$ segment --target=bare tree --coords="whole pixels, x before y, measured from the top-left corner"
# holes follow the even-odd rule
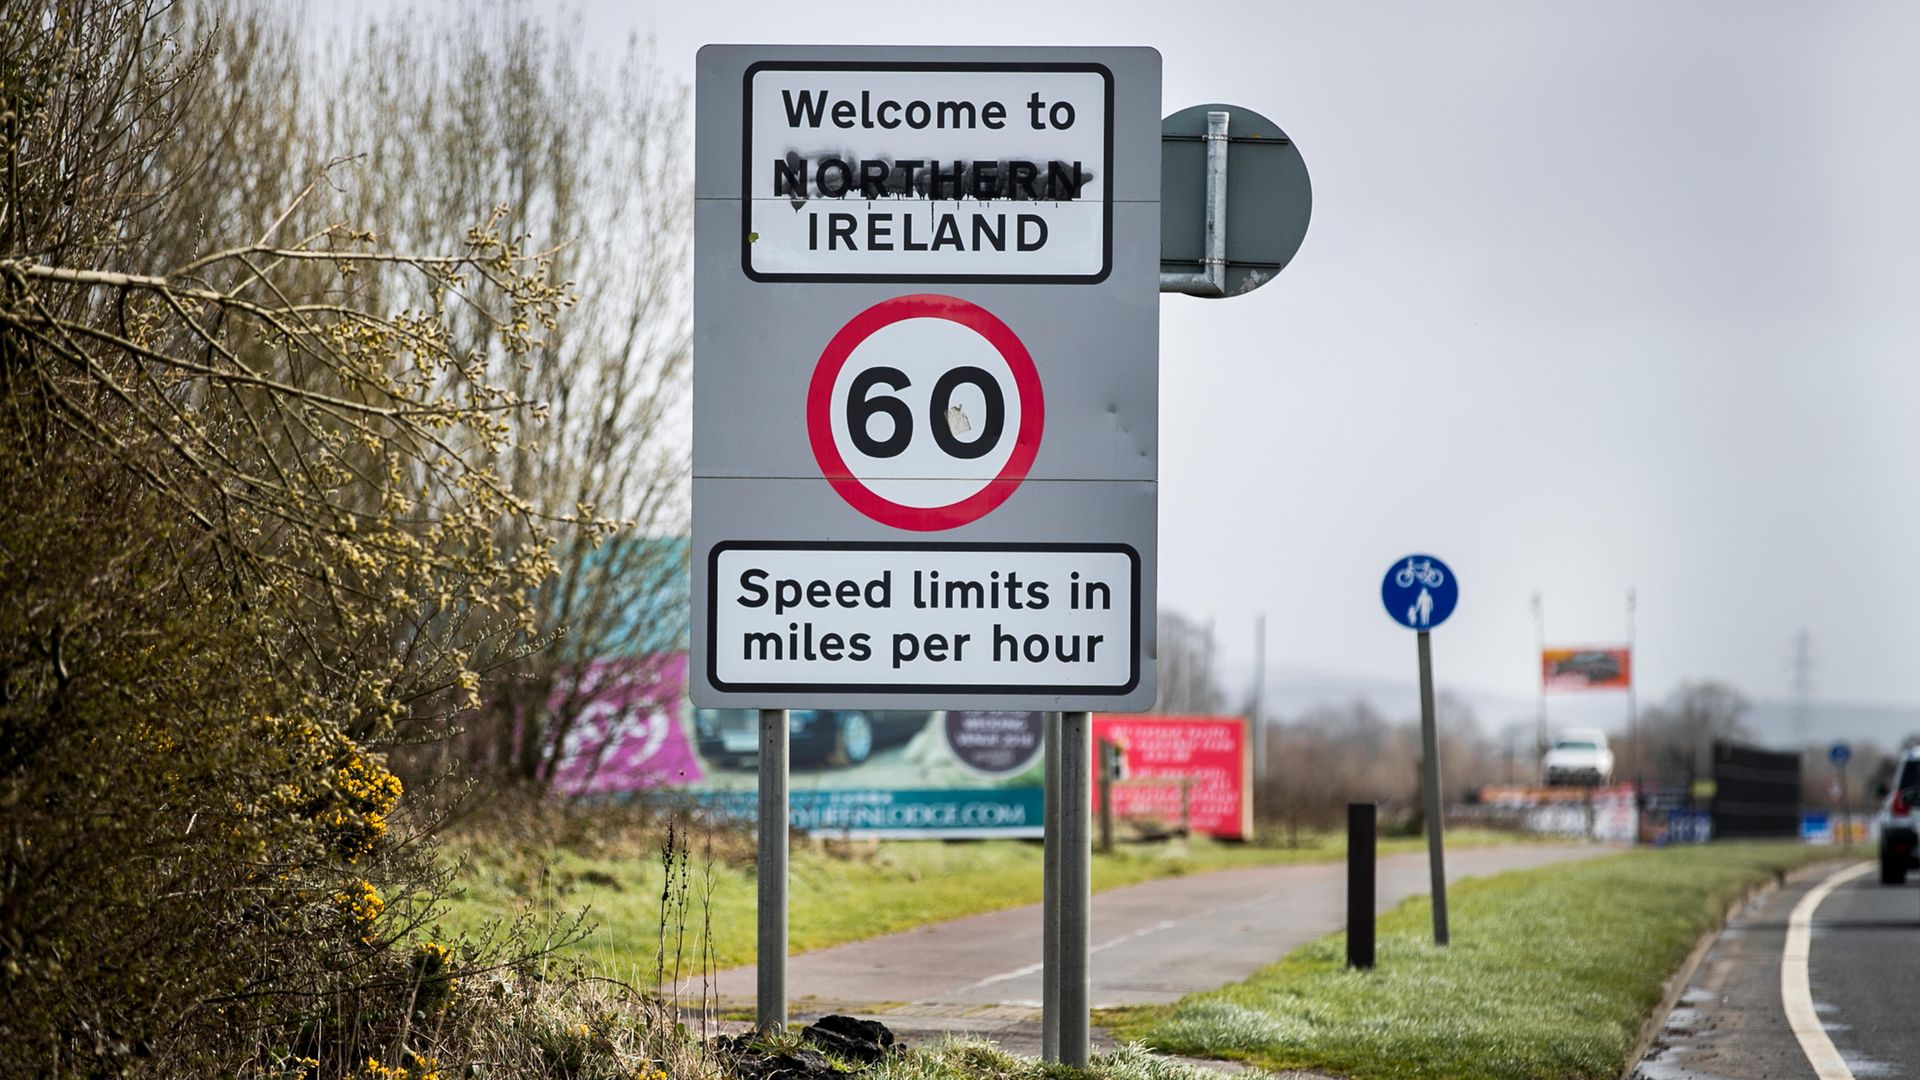
[[[526,783],[543,784],[594,699],[618,698],[627,710],[646,710],[681,692],[660,670],[683,648],[686,629],[685,460],[690,212],[683,91],[662,82],[646,48],[631,42],[605,78],[586,43],[509,4],[464,13],[368,26],[355,48],[363,56],[326,108],[330,150],[365,154],[347,197],[360,219],[409,244],[445,243],[454,228],[504,193],[509,202],[497,225],[507,237],[539,237],[552,271],[580,300],[576,311],[523,356],[502,351],[492,313],[475,311],[454,329],[455,341],[488,361],[514,399],[547,405],[547,413],[509,416],[516,438],[497,455],[495,466],[541,517],[566,523],[613,519],[614,529],[558,528],[552,553],[558,569],[531,593],[545,646],[493,674],[464,750],[471,763]],[[605,751],[610,730],[596,730],[584,741]],[[502,543],[525,541],[511,522]],[[610,729],[625,713],[598,711]]]
[[[14,44],[25,56],[51,38],[49,63],[69,65],[61,93],[9,108],[0,271],[8,349],[5,390],[36,405],[45,440],[76,440],[167,496],[200,528],[234,593],[282,615],[288,647],[274,654],[325,679],[344,680],[371,657],[385,669],[383,689],[369,698],[363,733],[390,727],[408,696],[476,680],[468,655],[447,643],[453,627],[523,617],[519,600],[554,568],[540,518],[495,465],[517,443],[514,418],[544,413],[462,345],[456,323],[486,325],[491,350],[519,365],[536,352],[570,295],[550,263],[507,235],[498,212],[481,213],[443,253],[417,255],[380,246],[373,233],[337,223],[321,171],[281,194],[274,216],[262,218],[263,198],[225,214],[219,228],[182,210],[214,175],[232,130],[209,137],[201,98],[216,51],[180,45],[197,27],[161,5],[49,5],[40,39]],[[249,175],[281,182],[273,160]],[[588,527],[605,527],[592,513],[567,515]]]
[[[1387,820],[1414,822],[1421,813],[1420,727],[1417,716],[1392,722],[1363,700],[1346,706],[1317,708],[1275,728],[1270,741],[1266,774],[1255,797],[1257,813],[1284,826],[1291,840],[1296,842],[1299,829],[1336,828],[1349,801],[1379,801]],[[1436,702],[1443,794],[1450,800],[1463,799],[1498,777],[1498,762],[1470,706],[1458,696],[1442,692]]]
[[[1712,681],[1689,682],[1675,689],[1664,702],[1644,710],[1641,719],[1641,738],[1651,775],[1663,783],[1680,783],[1710,774],[1712,745],[1717,740],[1743,739],[1751,736],[1744,719],[1750,707],[1746,698],[1730,686]]]
[[[1157,652],[1156,668],[1158,692],[1154,711],[1165,714],[1214,714],[1225,708],[1226,696],[1215,678],[1212,634],[1210,627],[1204,627],[1172,610],[1161,610],[1156,626]]]

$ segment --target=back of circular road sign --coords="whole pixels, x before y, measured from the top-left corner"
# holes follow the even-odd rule
[[[1423,631],[1439,625],[1451,615],[1458,601],[1458,584],[1453,571],[1439,559],[1430,555],[1414,554],[1397,561],[1385,574],[1381,587],[1382,601],[1391,618],[1408,628]]]
[[[1226,111],[1228,115],[1226,276],[1223,296],[1238,296],[1271,281],[1289,263],[1303,243],[1311,216],[1312,196],[1309,175],[1299,150],[1279,125],[1249,108],[1215,103],[1199,105],[1178,111],[1162,119],[1161,224],[1161,272],[1194,273],[1204,269],[1206,213],[1206,142],[1209,112]]]

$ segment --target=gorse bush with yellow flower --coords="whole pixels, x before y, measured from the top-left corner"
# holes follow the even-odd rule
[[[8,1075],[435,1079],[482,1059],[548,1072],[526,1031],[577,1005],[566,972],[545,967],[546,939],[523,925],[474,941],[449,940],[433,926],[450,878],[431,841],[448,763],[430,750],[476,702],[482,674],[557,629],[538,625],[529,596],[554,570],[554,536],[585,545],[620,529],[585,504],[543,509],[513,483],[547,410],[517,390],[575,297],[506,208],[402,250],[376,228],[346,225],[338,200],[358,182],[379,185],[378,160],[345,165],[308,127],[312,99],[296,75],[294,24],[250,5],[152,0],[29,0],[0,23],[0,1058]],[[582,1066],[624,1076],[672,1052],[670,1019],[631,1001]],[[427,764],[403,784],[397,761],[408,752]]]

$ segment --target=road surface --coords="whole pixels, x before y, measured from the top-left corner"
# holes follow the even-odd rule
[[[1704,958],[1652,1052],[1635,1075],[1646,1080],[1823,1080],[1801,1038],[1795,1035],[1781,984],[1792,914],[1800,909],[1808,920],[1806,979],[1813,1016],[1839,1057],[1826,1079],[1920,1077],[1920,877],[1898,887],[1882,886],[1873,872],[1844,881],[1809,910],[1802,901],[1836,870],[1829,864],[1816,873],[1796,876],[1787,887],[1757,899],[1735,917]]]

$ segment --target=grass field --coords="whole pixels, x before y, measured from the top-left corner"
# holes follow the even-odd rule
[[[807,951],[949,919],[1041,901],[1042,849],[1038,843],[999,841],[952,843],[909,841],[827,845],[796,839],[791,853],[790,938],[794,951]],[[484,832],[452,838],[448,851],[463,859],[460,890],[444,922],[450,929],[473,931],[490,921],[525,915],[562,917],[585,909],[594,933],[567,951],[586,957],[604,974],[650,985],[661,949],[662,897],[667,877],[657,848],[632,838],[619,844],[529,843]],[[710,924],[715,968],[747,963],[755,957],[755,878],[750,845],[737,835],[718,838],[709,858],[704,836],[695,834],[686,871],[686,903],[667,912],[667,964],[679,951],[684,969],[698,964],[702,931]],[[1345,857],[1344,837],[1303,836],[1300,848],[1233,845],[1201,840],[1146,846],[1123,845],[1111,855],[1094,855],[1092,871],[1096,891],[1158,878],[1245,866],[1334,861]],[[1463,830],[1448,835],[1451,847],[1516,842],[1511,835]],[[1423,850],[1424,840],[1410,837],[1381,840],[1380,853]]]
[[[1449,892],[1451,944],[1446,950],[1431,945],[1431,907],[1425,898],[1409,901],[1378,920],[1377,968],[1364,974],[1344,969],[1345,934],[1332,935],[1301,948],[1242,983],[1191,996],[1171,1006],[1118,1010],[1103,1017],[1117,1036],[1175,1053],[1242,1059],[1267,1068],[1320,1068],[1355,1077],[1436,1080],[1618,1077],[1645,1020],[1662,997],[1663,983],[1744,891],[1830,852],[1796,844],[1728,844],[1643,851],[1466,881]]]

